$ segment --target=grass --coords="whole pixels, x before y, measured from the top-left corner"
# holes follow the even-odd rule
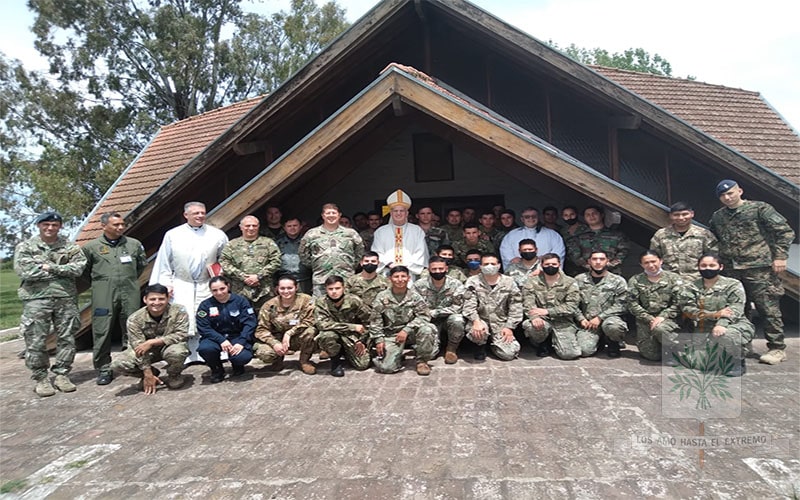
[[[17,291],[20,282],[13,270],[5,268],[0,270],[0,330],[15,327],[19,325],[19,321],[22,310],[22,304],[17,295]]]
[[[17,479],[4,482],[0,488],[0,494],[4,494],[13,492],[23,490],[27,487],[27,481],[24,479]]]

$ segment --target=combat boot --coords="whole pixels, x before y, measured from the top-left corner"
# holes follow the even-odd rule
[[[316,368],[314,364],[310,360],[312,352],[301,352],[299,358],[300,367],[303,372],[308,375],[312,375],[316,373]]]
[[[168,388],[172,390],[180,389],[184,385],[185,381],[184,376],[180,373],[174,374],[170,373],[167,378],[165,382]]]
[[[729,377],[741,377],[746,373],[746,369],[745,358],[741,358],[740,360],[734,360],[734,365],[725,375]]]
[[[766,353],[759,358],[760,362],[765,364],[776,365],[785,360],[786,358],[785,350],[779,349],[771,349]]]
[[[222,365],[220,364],[218,365],[210,366],[211,372],[210,383],[215,384],[223,381],[225,377],[225,371]]]
[[[458,344],[456,343],[448,343],[444,355],[444,360],[446,364],[455,364],[458,360],[457,352]]]
[[[62,392],[72,392],[76,391],[76,387],[70,380],[66,375],[56,375],[53,384],[56,388]]]
[[[618,342],[609,339],[606,346],[607,350],[607,354],[609,358],[619,358],[621,355],[620,350],[620,346]]]
[[[422,361],[418,361],[416,365],[416,371],[418,375],[425,376],[429,375],[431,373],[431,369],[427,362]]]
[[[488,344],[484,344],[482,345],[476,345],[476,349],[473,354],[474,359],[478,361],[483,361],[486,359],[487,355],[487,348]]]
[[[48,397],[54,395],[56,392],[48,377],[38,380],[34,390],[37,395],[41,397]]]
[[[340,355],[330,357],[331,365],[331,375],[335,377],[344,377],[345,373],[343,366],[343,361]]]

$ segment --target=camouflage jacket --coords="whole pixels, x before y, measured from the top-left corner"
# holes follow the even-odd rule
[[[467,278],[464,273],[460,268],[455,265],[448,266],[447,277],[455,279],[461,283],[464,284]],[[420,274],[418,280],[426,279],[431,275],[426,267]]]
[[[526,283],[528,278],[532,277],[532,273],[538,270],[541,271],[541,263],[540,259],[537,259],[535,264],[531,268],[526,268],[523,262],[521,261],[514,263],[510,263],[503,273],[513,278],[517,285],[522,290]]]
[[[522,291],[524,312],[530,320],[541,316],[529,314],[534,307],[548,309],[547,319],[555,323],[570,323],[578,312],[581,296],[576,280],[560,271],[557,281],[552,285],[548,285],[546,281],[546,275],[543,273],[527,280]]]
[[[266,236],[259,236],[255,240],[247,242],[243,237],[233,239],[223,248],[220,261],[224,273],[232,282],[232,292],[240,295],[253,302],[270,295],[273,287],[273,274],[281,267],[281,252],[276,243],[270,238]],[[244,279],[246,274],[257,274],[259,279],[259,285],[255,287],[244,285]]]
[[[598,316],[602,321],[611,316],[620,316],[626,312],[627,286],[624,278],[616,274],[609,273],[595,285],[590,273],[586,272],[574,277],[581,292],[581,304],[575,320],[579,323],[584,320],[589,321]]]
[[[366,342],[368,335],[368,329],[370,322],[371,309],[358,297],[350,294],[344,294],[342,303],[337,306],[327,297],[315,301],[315,315],[316,327],[319,332],[330,331],[343,335],[349,335],[358,336],[362,342]],[[365,327],[364,332],[360,335],[356,331],[357,324]]]
[[[363,241],[357,232],[353,229],[340,226],[330,232],[322,226],[318,226],[309,230],[302,238],[299,249],[300,260],[304,264],[312,268],[312,282],[316,285],[322,285],[329,276],[336,275],[343,277],[353,274],[356,266],[364,254],[364,248]]]
[[[709,231],[694,224],[682,235],[671,226],[659,229],[650,240],[650,248],[659,252],[663,260],[663,268],[690,279],[698,279],[700,275],[697,267],[698,260],[703,254],[711,252],[716,254],[718,245],[717,238]]]
[[[429,309],[424,299],[412,289],[408,289],[403,297],[396,297],[390,288],[379,293],[373,302],[370,320],[369,332],[373,345],[385,342],[385,337],[395,335],[407,327],[417,328],[430,321],[431,317]]]
[[[630,278],[628,282],[628,310],[637,320],[649,322],[656,317],[661,317],[667,319],[675,319],[680,309],[680,292],[685,283],[681,276],[675,273],[664,270],[658,281],[652,282],[648,279],[647,275],[643,273],[638,274]]]
[[[345,287],[347,294],[359,297],[367,307],[371,308],[373,302],[378,293],[385,290],[391,286],[390,281],[384,276],[378,273],[371,281],[364,278],[359,273],[347,277],[345,281]]]
[[[480,274],[467,279],[464,298],[463,315],[471,321],[481,319],[489,325],[491,332],[497,333],[504,328],[514,329],[523,320],[522,296],[519,288],[511,277],[502,275],[493,289]]]
[[[719,240],[720,256],[731,269],[746,269],[771,266],[774,259],[788,259],[788,248],[796,236],[785,218],[770,205],[764,202],[745,200],[743,205],[735,209],[724,207],[714,213],[708,224]]]
[[[445,230],[439,227],[431,226],[425,233],[425,241],[430,255],[436,255],[436,251],[440,245],[446,244],[450,244],[449,236]]]
[[[262,307],[259,313],[255,336],[258,341],[271,345],[280,343],[284,335],[288,333],[290,337],[301,332],[314,325],[314,301],[311,296],[301,293],[297,293],[294,303],[288,307],[281,306],[280,301],[281,297],[277,296],[267,301]]]
[[[455,264],[462,267],[466,267],[466,253],[470,250],[477,249],[481,254],[486,253],[494,253],[496,249],[491,242],[483,240],[479,240],[475,246],[470,245],[463,239],[451,243],[454,249]]]
[[[73,297],[77,299],[76,279],[83,273],[87,260],[85,255],[77,244],[71,243],[64,237],[59,235],[57,241],[51,245],[44,242],[38,235],[18,244],[15,249],[14,258],[14,271],[20,277],[21,282],[18,292],[19,299],[24,301],[45,298],[60,298]],[[41,269],[45,263],[50,267],[48,271]]]
[[[716,325],[727,327],[731,324],[745,319],[745,311],[746,297],[744,287],[740,281],[732,278],[719,276],[715,284],[710,288],[705,288],[703,279],[701,278],[680,289],[680,301],[683,306],[683,312],[694,321],[701,331],[708,332]],[[729,318],[715,318],[715,313],[728,306],[733,312],[733,316]]]
[[[559,231],[558,231],[565,243],[571,238],[583,233],[589,231],[589,229],[587,225],[581,222],[577,222],[574,226],[575,228],[571,234],[569,230],[573,226],[565,225],[560,227]]]
[[[413,289],[425,300],[429,307],[432,319],[441,319],[453,314],[462,314],[464,287],[462,283],[456,279],[449,277],[445,277],[444,283],[440,289],[436,289],[429,274],[427,277],[418,279],[413,285]]]
[[[370,250],[374,239],[374,232],[370,229],[365,229],[358,234],[362,239],[364,248],[366,251]]]
[[[492,244],[495,249],[499,248],[503,238],[506,234],[505,232],[493,227],[491,230],[487,230],[482,226],[479,227],[480,232],[480,236],[481,240],[486,241]]]
[[[593,250],[598,249],[605,251],[609,261],[616,259],[623,262],[629,251],[630,243],[627,237],[620,231],[607,228],[603,228],[598,231],[588,230],[572,237],[567,240],[567,253],[571,261],[577,266],[582,268],[586,268],[590,257]],[[616,271],[620,266],[609,266],[609,269]]]
[[[444,230],[448,236],[451,245],[456,241],[463,240],[463,228],[461,225],[455,226],[449,224],[445,224],[439,227]]]
[[[165,345],[172,345],[188,341],[189,317],[184,305],[174,304],[168,304],[160,320],[157,321],[151,317],[146,307],[139,309],[127,318],[127,330],[129,346],[132,350],[146,341],[158,338],[162,339]],[[145,369],[150,366],[149,355],[142,358],[138,358],[141,368]]]

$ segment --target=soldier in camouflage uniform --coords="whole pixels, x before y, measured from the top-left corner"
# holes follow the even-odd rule
[[[129,348],[113,360],[111,366],[112,370],[142,378],[142,388],[145,394],[152,394],[156,392],[156,386],[163,381],[158,377],[159,371],[151,365],[160,361],[166,361],[168,377],[165,382],[170,389],[179,389],[184,383],[182,373],[189,350],[187,345],[189,325],[189,317],[185,307],[179,304],[169,302],[169,291],[165,285],[155,284],[145,288],[144,300],[145,306],[134,313],[128,319],[127,326],[128,330]]]
[[[437,249],[435,256],[441,257],[447,265],[447,276],[456,280],[463,284],[467,278],[463,271],[459,267],[454,264],[454,250],[452,246],[448,244],[442,245]],[[428,269],[424,269],[420,274],[419,279],[427,279],[430,275]]]
[[[591,251],[589,262],[590,271],[577,276],[576,281],[581,293],[581,304],[576,316],[576,321],[582,330],[579,335],[593,335],[596,343],[600,341],[599,333],[606,337],[609,357],[615,358],[620,356],[620,349],[619,342],[623,341],[628,328],[626,323],[620,316],[626,312],[627,286],[625,280],[621,276],[609,272],[608,268],[609,260],[606,253],[600,250]]]
[[[337,205],[330,203],[323,205],[322,214],[323,224],[308,231],[301,240],[299,251],[301,262],[312,269],[313,293],[315,297],[323,297],[325,293],[324,281],[331,275],[349,276],[353,273],[364,252],[363,241],[356,231],[339,225],[341,213]]]
[[[103,232],[99,237],[85,244],[82,248],[87,260],[83,275],[92,286],[92,304],[93,363],[98,375],[96,381],[97,385],[107,385],[112,381],[113,375],[110,369],[112,331],[116,325],[120,330],[123,349],[127,348],[127,319],[141,304],[139,278],[147,263],[144,247],[139,241],[124,235],[126,224],[121,215],[114,212],[101,214],[100,221]]]
[[[239,225],[242,232],[242,237],[233,239],[223,248],[220,260],[223,272],[231,282],[231,292],[248,299],[256,312],[272,295],[273,274],[281,267],[281,251],[273,239],[259,235],[260,222],[255,216],[249,215],[242,218]]]
[[[786,270],[789,246],[796,236],[786,219],[767,203],[742,199],[743,190],[733,180],[724,180],[717,185],[716,193],[725,207],[716,211],[708,224],[719,240],[720,256],[725,266],[725,274],[741,281],[746,291],[748,299],[754,303],[759,314],[765,321],[764,329],[769,351],[760,358],[761,363],[778,364],[786,358],[783,324],[780,308],[780,299],[784,292],[778,274]]]
[[[477,250],[482,254],[495,252],[494,245],[488,241],[480,239],[480,231],[477,223],[468,223],[464,226],[462,239],[452,242],[455,254],[456,264],[461,267],[466,267],[466,253],[470,250]]]
[[[588,226],[589,230],[570,238],[567,242],[567,253],[572,263],[579,268],[589,270],[590,266],[589,261],[592,251],[596,249],[604,251],[608,258],[608,266],[609,270],[616,273],[620,273],[621,265],[628,253],[630,246],[629,240],[622,232],[605,227],[603,208],[598,206],[589,206],[584,211],[584,218]]]
[[[360,262],[361,272],[357,274],[347,277],[345,281],[345,288],[348,294],[359,297],[367,308],[371,309],[372,304],[378,293],[389,288],[390,284],[389,280],[384,276],[377,273],[379,258],[377,253],[370,250],[366,251]]]
[[[32,371],[32,379],[38,382],[34,391],[41,397],[51,396],[56,393],[48,377],[49,359],[46,347],[46,338],[53,329],[57,340],[57,355],[51,371],[56,374],[53,384],[63,392],[73,392],[77,389],[68,377],[75,354],[75,335],[80,325],[77,301],[76,278],[82,275],[86,262],[86,258],[80,247],[58,234],[63,222],[61,216],[55,212],[47,212],[37,216],[36,223],[40,234],[16,245],[14,257],[14,270],[21,280],[18,295],[24,306],[20,320],[20,331],[26,343],[26,366]]]
[[[706,342],[716,342],[732,356],[734,363],[733,368],[725,375],[732,376],[741,376],[746,372],[745,356],[750,350],[750,345],[755,333],[754,325],[745,317],[746,294],[742,283],[735,279],[718,275],[723,268],[717,255],[703,255],[697,265],[702,277],[688,286],[681,287],[680,297],[684,314],[693,321],[695,327],[692,342],[698,350],[702,350]]]
[[[481,240],[490,242],[495,249],[499,248],[503,238],[506,233],[495,226],[496,221],[494,213],[491,211],[484,211],[479,218],[479,222],[480,238]]]
[[[448,210],[446,217],[447,224],[442,225],[441,228],[444,229],[448,236],[451,245],[457,241],[463,239],[462,215],[460,210],[455,208]]]
[[[432,222],[433,212],[430,207],[424,206],[419,208],[416,215],[417,219],[417,225],[425,232],[425,241],[431,256],[436,254],[437,249],[442,245],[449,244],[449,238],[446,231],[439,227],[434,226]]]
[[[500,266],[498,255],[489,253],[482,256],[480,274],[466,279],[463,314],[469,322],[466,335],[469,340],[477,344],[479,348],[474,355],[476,360],[484,360],[486,356],[486,343],[490,340],[492,353],[501,360],[508,361],[515,359],[519,355],[520,344],[514,337],[514,330],[523,319],[522,300],[521,292],[512,278],[499,273]]]
[[[684,202],[677,202],[670,207],[670,215],[671,225],[657,230],[650,242],[650,247],[662,256],[664,269],[678,274],[687,282],[694,281],[700,277],[697,267],[697,261],[703,255],[709,253],[716,253],[718,245],[717,239],[711,232],[692,223],[694,212],[691,206]]]
[[[310,375],[316,373],[316,368],[310,360],[315,348],[314,301],[311,296],[297,292],[297,280],[291,276],[281,276],[277,284],[277,296],[266,302],[259,312],[258,323],[255,333],[254,355],[266,365],[272,365],[272,370],[280,370],[283,366],[283,359],[289,350],[299,351],[300,368],[306,374]]]
[[[436,327],[430,323],[430,311],[424,299],[416,292],[408,287],[410,272],[407,267],[401,265],[390,268],[391,288],[380,292],[373,303],[369,331],[372,344],[375,348],[377,356],[373,361],[379,373],[395,373],[403,369],[404,348],[407,343],[415,345],[416,357],[416,370],[419,375],[429,375],[431,370],[428,364],[438,350],[438,337]]]
[[[381,215],[375,211],[367,212],[368,228],[363,230],[359,234],[363,241],[365,250],[370,250],[374,239],[374,232],[381,226],[383,221]]]
[[[513,278],[521,291],[530,276],[538,276],[541,271],[541,262],[537,255],[537,249],[535,241],[528,238],[519,241],[519,251],[521,256],[519,261],[510,263],[505,270],[505,274]]]
[[[368,328],[371,310],[359,297],[351,294],[345,294],[344,281],[340,276],[331,276],[326,281],[326,297],[315,302],[315,319],[318,332],[316,340],[320,348],[329,354],[331,361],[331,374],[336,377],[344,377],[341,355],[357,370],[366,370],[369,366],[370,358],[367,346],[369,337]]]
[[[424,299],[431,309],[431,322],[438,328],[441,344],[443,339],[446,346],[444,357],[446,364],[453,364],[457,362],[457,349],[465,334],[465,322],[462,312],[464,288],[461,282],[447,275],[448,266],[443,258],[436,256],[430,259],[427,278],[421,278],[413,284],[413,289]]]
[[[588,226],[578,220],[577,208],[573,206],[565,206],[562,210],[561,216],[563,221],[565,222],[565,225],[560,226],[559,233],[565,242],[570,238],[589,230]]]
[[[668,365],[674,366],[671,355],[677,345],[679,324],[677,320],[680,309],[680,299],[679,294],[685,283],[679,274],[662,269],[662,260],[656,250],[647,250],[640,255],[640,263],[644,272],[631,277],[628,283],[628,310],[636,318],[636,340],[639,352],[643,358],[654,361],[664,359]]]
[[[581,356],[591,356],[596,350],[597,336],[578,329],[573,319],[578,311],[581,298],[580,291],[575,280],[560,271],[560,257],[554,253],[549,253],[542,256],[542,273],[527,280],[522,291],[523,299],[523,309],[528,319],[524,320],[522,324],[525,335],[537,349],[537,355],[543,357],[549,353],[548,337],[552,337],[552,341],[556,354],[562,359],[575,359]]]

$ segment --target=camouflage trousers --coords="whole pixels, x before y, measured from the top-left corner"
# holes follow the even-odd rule
[[[711,332],[714,324],[706,324],[704,330],[690,335],[688,344],[694,347],[695,352],[703,353],[706,344],[713,343],[719,344],[734,360],[741,360],[750,350],[750,345],[755,335],[755,326],[748,320],[744,318],[736,322],[727,326],[724,334],[715,338]],[[685,349],[687,342],[683,341],[680,346],[680,349]]]
[[[301,357],[306,354],[310,357],[314,351],[315,345],[314,339],[316,334],[316,329],[313,327],[309,327],[301,332],[297,333],[290,338],[289,345],[289,350],[299,351]],[[271,365],[283,357],[278,355],[270,344],[258,341],[256,341],[253,348],[253,355],[267,365]],[[282,341],[282,336],[276,339]]]
[[[522,326],[526,337],[536,346],[546,341],[548,336],[552,334],[552,342],[555,353],[560,358],[565,360],[591,356],[596,352],[599,338],[598,333],[587,330],[579,330],[575,324],[570,322],[561,322],[555,323],[545,320],[543,329],[538,329],[533,326],[530,320],[524,320]]]
[[[451,314],[447,316],[434,319],[430,322],[438,329],[440,345],[443,343],[457,348],[457,347],[463,339],[465,335],[465,320],[462,314]]]
[[[626,323],[620,316],[611,316],[604,319],[601,323],[599,331],[582,330],[596,335],[602,332],[608,340],[619,342],[624,341],[626,333],[629,331]]]
[[[478,345],[485,345],[489,339],[490,343],[490,348],[493,354],[499,359],[505,361],[509,361],[515,359],[518,355],[521,347],[518,341],[514,339],[510,342],[505,341],[501,333],[503,325],[488,325],[485,321],[480,320],[481,325],[489,332],[488,339],[485,335],[481,340],[476,340],[470,325],[466,334],[468,339]]]
[[[23,301],[23,310],[20,321],[20,330],[25,341],[26,349],[26,365],[32,372],[31,378],[38,381],[47,377],[47,372],[50,367],[50,360],[47,353],[46,340],[52,329],[56,337],[56,355],[52,370],[56,374],[66,375],[70,372],[76,351],[74,336],[80,326],[80,319],[75,298],[44,298]]]
[[[406,327],[405,330],[408,334],[405,342],[401,343],[396,342],[394,334],[385,336],[384,355],[382,358],[377,357],[373,359],[373,363],[379,373],[395,373],[403,369],[404,351],[406,345],[413,345],[416,352],[416,362],[426,362],[432,360],[438,350],[439,346],[438,329],[432,324],[427,322],[416,328]]]
[[[151,349],[141,358],[136,356],[133,348],[130,347],[115,357],[111,363],[111,370],[131,376],[139,377],[143,377],[142,366],[146,358],[148,366],[160,361],[166,361],[167,365],[167,373],[171,376],[176,376],[180,375],[184,368],[184,364],[185,360],[190,353],[188,346],[186,342],[159,346]]]
[[[369,367],[370,361],[370,356],[368,348],[361,356],[356,355],[355,350],[355,345],[359,340],[358,334],[341,334],[331,331],[323,331],[316,336],[316,341],[320,349],[328,353],[331,358],[338,356],[343,352],[345,358],[350,365],[357,370],[365,370]]]
[[[749,269],[733,270],[725,269],[724,274],[742,282],[747,296],[747,300],[753,302],[760,316],[764,318],[764,331],[768,349],[785,349],[784,328],[780,306],[780,300],[784,293],[781,281],[769,267]],[[750,312],[746,306],[746,314]]]
[[[653,329],[650,329],[649,321],[644,321],[636,319],[636,341],[639,352],[642,357],[648,360],[657,361],[661,360],[663,352],[670,352],[677,343],[679,325],[672,320],[666,319]]]

